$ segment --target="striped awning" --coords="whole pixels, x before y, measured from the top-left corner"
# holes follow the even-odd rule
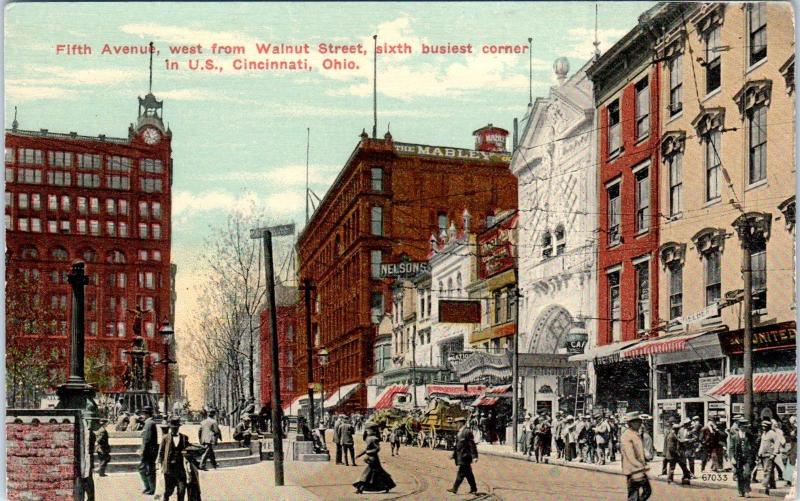
[[[497,403],[500,397],[491,397],[485,396],[483,397],[478,397],[472,404],[472,406],[477,407],[484,407],[491,406]]]
[[[793,370],[784,372],[760,373],[754,374],[753,389],[754,393],[791,393],[797,391],[796,382],[796,374]],[[732,394],[745,394],[745,387],[743,375],[731,375],[726,378],[709,391],[707,395],[721,396]]]
[[[587,348],[584,353],[569,356],[568,361],[591,361],[596,364],[606,364],[618,362],[620,358],[620,351],[634,344],[639,343],[638,339],[597,346],[591,348]]]
[[[351,397],[360,386],[362,383],[351,383],[353,384],[344,385],[330,393],[326,392],[328,396],[324,403],[324,407],[327,409],[333,408],[338,406]]]
[[[620,357],[624,359],[659,354],[679,352],[684,350],[688,341],[702,334],[703,333],[693,333],[695,334],[672,336],[667,336],[642,342],[636,345],[621,351]]]
[[[479,395],[485,391],[485,386],[481,385],[466,385],[460,384],[453,385],[435,384],[429,384],[426,388],[428,395],[444,395],[452,397],[470,397]]]
[[[392,385],[385,389],[375,403],[374,409],[378,410],[383,409],[388,409],[393,407],[395,394],[408,393],[408,386],[404,385]]]

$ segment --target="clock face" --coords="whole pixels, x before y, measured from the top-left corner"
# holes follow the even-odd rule
[[[147,144],[152,145],[156,144],[160,141],[161,137],[160,133],[157,129],[153,128],[148,128],[144,130],[142,135],[143,139]]]

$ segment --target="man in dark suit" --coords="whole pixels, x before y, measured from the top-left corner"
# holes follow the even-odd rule
[[[149,495],[155,494],[156,482],[155,464],[158,452],[158,441],[157,428],[153,418],[153,410],[151,406],[145,406],[141,412],[144,419],[144,423],[142,431],[142,440],[141,459],[138,469],[144,485],[143,493]]]
[[[109,436],[106,428],[107,420],[105,419],[99,419],[99,429],[96,434],[96,443],[97,457],[99,461],[98,474],[102,477],[106,476],[105,472],[108,464],[111,458],[110,452],[112,451],[109,442]]]
[[[185,471],[183,452],[189,445],[188,437],[186,435],[179,433],[180,424],[180,418],[176,416],[172,416],[169,421],[170,433],[164,435],[158,450],[158,464],[164,476],[165,488],[164,501],[168,501],[173,492],[177,489],[177,495],[178,501],[183,501],[185,496],[187,484],[186,469]]]
[[[348,418],[344,418],[339,430],[339,435],[343,458],[346,466],[348,466],[351,461],[353,466],[356,466],[354,450],[354,439],[355,429]],[[349,455],[350,461],[347,460]]]
[[[456,445],[453,454],[453,458],[458,468],[457,477],[452,488],[447,491],[456,494],[461,484],[466,477],[466,479],[470,487],[470,494],[477,494],[477,487],[474,475],[471,467],[472,463],[478,461],[478,453],[473,434],[468,421],[464,418],[457,418],[454,422],[459,422],[463,424],[456,437]]]
[[[755,438],[752,433],[749,421],[746,417],[742,416],[737,420],[738,428],[732,429],[730,439],[731,449],[729,452],[733,469],[734,476],[737,481],[737,486],[740,498],[748,496],[751,489],[750,483],[753,466],[753,452],[755,449]]]

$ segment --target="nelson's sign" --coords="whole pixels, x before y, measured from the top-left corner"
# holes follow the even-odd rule
[[[500,162],[510,162],[511,158],[510,154],[506,153],[499,153],[458,148],[434,146],[402,143],[394,143],[395,152],[401,154],[436,157],[452,159],[474,160],[478,160]]]
[[[430,266],[428,262],[402,261],[398,263],[389,263],[381,264],[380,269],[380,278],[391,278],[412,277],[420,273],[430,272]]]

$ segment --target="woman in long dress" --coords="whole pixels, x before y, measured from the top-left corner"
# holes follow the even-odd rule
[[[380,443],[379,432],[376,426],[369,426],[365,431],[367,435],[365,450],[360,453],[356,457],[365,456],[366,467],[362,473],[359,481],[353,484],[358,494],[365,492],[388,492],[396,486],[392,478],[382,467],[379,459]]]

